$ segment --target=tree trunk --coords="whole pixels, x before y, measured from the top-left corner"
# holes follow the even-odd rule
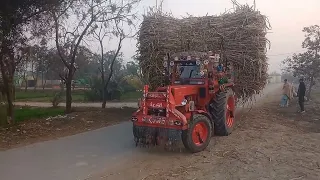
[[[15,123],[14,114],[13,96],[13,86],[12,82],[8,82],[8,87],[6,88],[7,104],[8,108],[7,109],[7,120],[8,124],[13,124]]]
[[[41,72],[41,82],[42,88],[44,91],[44,78],[43,69]]]
[[[27,92],[28,86],[28,80],[27,79],[23,80],[25,81],[25,87],[24,91]]]
[[[110,83],[113,73],[114,64],[117,58],[121,48],[122,42],[124,38],[122,37],[121,36],[118,44],[118,47],[116,53],[114,55],[109,68],[110,68],[110,72],[107,80],[105,82],[104,76],[105,72],[102,73],[103,77],[103,94],[104,100],[103,98],[102,108],[105,108],[106,104],[105,92],[107,91],[108,85]]]
[[[68,77],[66,80],[66,112],[67,114],[71,113],[72,109],[72,105],[71,107],[72,103],[72,77]]]
[[[104,88],[105,80],[103,76],[102,81],[102,108],[106,108],[106,100],[107,102],[106,98],[106,94],[107,90],[108,89]]]
[[[44,91],[46,84],[46,79],[43,84],[42,82],[42,90]],[[42,79],[42,81],[43,81],[43,80]]]
[[[37,87],[37,82],[38,84],[37,80],[38,82],[38,77],[34,78],[35,83],[34,87],[34,91],[36,91]]]
[[[103,99],[102,108],[106,108],[106,101],[107,103],[106,98]]]
[[[307,94],[307,98],[309,101],[311,97],[311,93],[314,82],[314,78],[312,75],[311,78],[308,90]]]
[[[101,50],[101,57],[100,66],[101,78],[102,90],[101,88],[102,92],[102,108],[105,108],[106,106],[106,91],[108,91],[104,88],[105,82],[105,68],[104,66],[105,62],[104,55],[104,51],[103,47],[104,48],[102,39],[99,39],[100,46]]]
[[[105,82],[105,72],[102,68],[101,72],[102,86],[102,108],[105,108],[106,106],[106,94],[107,90],[108,89],[104,88]]]
[[[5,88],[3,84],[1,84],[3,82],[0,82],[0,122],[0,126],[6,126],[7,124],[7,107],[5,101],[6,103],[6,92]]]

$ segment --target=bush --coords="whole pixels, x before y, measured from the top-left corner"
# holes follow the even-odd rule
[[[56,92],[51,100],[52,106],[53,107],[55,108],[59,106],[58,105],[63,101],[63,91],[58,91],[60,92]]]
[[[86,91],[84,95],[85,96],[85,100],[90,101],[102,101],[102,91],[101,91],[103,86],[100,79],[98,78],[92,78],[89,83],[90,85],[90,90]]]
[[[84,95],[85,96],[85,100],[90,101],[101,101],[103,100],[102,96],[103,90],[102,92],[103,86],[103,85],[100,78],[92,78],[90,81],[90,90],[86,91]],[[109,84],[106,92],[105,95],[107,101],[114,100],[120,100],[122,93],[122,92],[119,87],[119,85],[117,82],[113,81],[112,80]]]

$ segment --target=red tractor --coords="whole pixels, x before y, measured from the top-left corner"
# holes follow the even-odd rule
[[[231,133],[234,125],[236,97],[232,87],[234,87],[233,78],[232,64],[220,61],[220,54],[213,54],[211,51],[207,53],[194,53],[198,55],[193,55],[189,53],[178,53],[175,55],[165,57],[163,64],[167,73],[167,84],[162,87],[158,87],[154,92],[150,92],[148,84],[144,86],[143,95],[139,103],[139,108],[132,116],[134,138],[137,145],[159,145],[162,143],[169,145],[182,141],[185,148],[194,153],[204,150],[208,145],[213,135],[227,136]]]

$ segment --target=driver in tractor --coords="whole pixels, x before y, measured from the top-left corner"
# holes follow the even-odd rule
[[[178,76],[180,80],[180,84],[189,84],[193,82],[190,82],[190,79],[201,78],[201,74],[200,69],[198,66],[180,66],[179,71],[180,71]]]

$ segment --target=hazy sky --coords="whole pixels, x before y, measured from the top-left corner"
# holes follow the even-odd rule
[[[269,62],[269,71],[276,71],[280,72],[280,62],[285,58],[292,55],[294,53],[303,51],[301,44],[304,38],[302,30],[303,27],[316,24],[320,25],[320,0],[256,0],[256,6],[259,11],[268,17],[272,27],[268,36],[268,38],[271,42],[271,48],[268,52]],[[197,16],[203,16],[207,14],[212,15],[219,14],[233,7],[231,0],[164,0],[163,7],[163,11],[172,12],[173,16],[180,17],[186,15],[186,13]],[[122,51],[124,52],[126,60],[130,60],[130,57],[135,54],[136,48],[136,40],[125,40]],[[156,0],[142,0],[139,6],[139,13],[141,14],[146,10],[148,6],[153,6],[156,4]],[[238,0],[240,4],[247,3],[253,5],[254,0]],[[160,0],[158,0],[159,4]]]

